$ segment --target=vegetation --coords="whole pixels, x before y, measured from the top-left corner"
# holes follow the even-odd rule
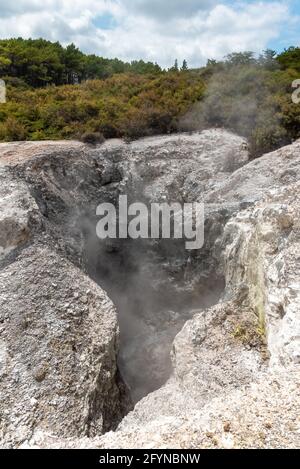
[[[85,143],[89,144],[94,145],[100,144],[105,142],[105,138],[102,133],[98,132],[85,132],[81,137],[82,142]]]
[[[246,347],[249,348],[249,347],[260,351],[261,355],[264,360],[269,360],[269,355],[267,347],[266,334],[265,329],[262,329],[260,325],[257,322],[257,318],[255,314],[251,315],[249,310],[249,318],[245,319],[240,322],[236,322],[233,326],[232,332],[232,336],[234,340],[242,344]]]
[[[40,89],[25,89],[12,86],[8,86],[8,102],[0,108],[0,140],[20,140],[27,139],[31,140],[80,138],[85,132],[101,132],[106,138],[119,137],[137,138],[141,136],[176,131],[177,117],[186,113],[191,104],[201,99],[204,91],[204,83],[199,75],[170,72],[159,76],[128,74],[118,74],[105,80],[95,80],[87,81],[79,85],[66,85],[58,87],[52,86]]]
[[[203,99],[184,116],[181,121],[181,129],[186,130],[215,126],[228,128],[245,137],[249,140],[251,152],[254,157],[275,149],[300,137],[300,106],[292,103],[292,82],[300,76],[294,68],[284,67],[279,63],[281,56],[276,59],[274,51],[267,51],[256,60],[252,52],[230,54],[224,62],[210,62],[203,73],[207,76],[207,84]]]
[[[253,156],[257,156],[300,137],[300,106],[291,102],[292,82],[300,76],[300,48],[291,47],[278,56],[269,49],[257,58],[250,52],[231,54],[222,61],[209,60],[206,67],[190,70],[186,61],[180,66],[177,60],[171,70],[163,70],[156,64],[139,61],[128,63],[115,59],[110,59],[84,54],[72,44],[64,48],[60,44],[42,40],[26,40],[20,39],[0,40],[0,77],[7,82],[7,103],[0,106],[0,141],[21,140],[64,139],[77,138],[90,143],[102,142],[104,138],[118,137],[135,138],[147,135],[205,128],[211,126],[228,128],[248,138]]]
[[[52,43],[43,39],[33,40],[23,40],[21,37],[16,39],[0,40],[0,76],[5,77],[17,78],[26,84],[35,87],[42,87],[52,84],[56,85],[73,84],[77,84],[88,79],[105,79],[115,74],[131,72],[137,74],[154,73],[160,73],[161,69],[157,64],[147,63],[141,60],[129,63],[125,63],[117,59],[107,59],[93,55],[87,55],[81,52],[74,44],[70,44],[65,48],[58,43]]]

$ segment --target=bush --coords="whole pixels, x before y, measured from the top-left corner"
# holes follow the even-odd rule
[[[102,144],[105,142],[105,139],[102,133],[98,132],[92,132],[86,131],[81,137],[81,141],[84,143],[93,145]]]
[[[192,103],[201,99],[204,89],[204,83],[199,74],[188,72],[175,74],[170,72],[159,75],[150,76],[127,74],[119,74],[105,80],[91,80],[81,85],[51,86],[42,89],[30,90],[25,90],[19,87],[10,86],[7,91],[7,104],[0,109],[0,122],[4,124],[10,115],[25,126],[26,132],[26,139],[31,140],[42,139],[82,139],[85,133],[100,133],[106,138],[136,138],[150,135],[166,133],[176,130],[175,124],[180,116],[187,112]],[[2,126],[0,141],[11,139],[8,126]],[[89,143],[94,143],[95,137],[85,136]]]
[[[12,117],[8,117],[6,121],[4,123],[0,123],[0,140],[7,141],[21,141],[26,140],[27,136],[27,132],[25,126],[16,119],[17,118]]]

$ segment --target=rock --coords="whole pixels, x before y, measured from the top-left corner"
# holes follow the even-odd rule
[[[94,148],[75,142],[45,142],[0,145],[0,173],[3,194],[9,203],[0,206],[0,243],[2,247],[0,263],[0,382],[1,412],[5,417],[1,428],[3,445],[8,447],[181,448],[298,447],[299,439],[295,422],[299,414],[299,257],[299,191],[300,141],[249,163],[245,140],[226,131],[210,130],[199,134],[149,138],[128,144],[115,140]],[[205,245],[201,251],[187,252],[182,241],[130,240],[99,242],[95,234],[97,204],[104,202],[117,203],[119,194],[127,194],[129,201],[158,202],[205,202]],[[122,420],[130,405],[124,380],[129,385],[136,404],[134,409]],[[118,322],[121,328],[120,355],[118,364]],[[118,308],[118,321],[115,308],[103,288]]]
[[[12,178],[8,169],[0,167],[0,260],[17,248],[25,244],[30,240],[32,228],[36,220],[35,219],[37,214],[38,208],[34,200],[31,196],[25,183],[21,181],[17,181]]]
[[[292,184],[266,197],[255,206],[254,210],[249,209],[233,218],[225,227],[224,238],[226,245],[223,256],[225,267],[227,289],[239,290],[240,286],[246,284],[249,290],[248,299],[250,305],[260,319],[261,327],[266,329],[269,350],[271,355],[271,365],[288,367],[300,353],[300,323],[299,318],[300,296],[300,267],[298,262],[300,251],[300,184]],[[233,240],[227,243],[229,239]]]
[[[187,417],[180,415],[176,417],[169,417],[162,414],[159,419],[152,420],[143,424],[129,424],[115,432],[110,432],[99,438],[62,440],[45,433],[37,433],[24,447],[36,448],[61,448],[132,449],[137,448],[154,449],[189,449],[236,448],[249,449],[298,448],[300,443],[297,423],[291,424],[298,419],[299,411],[299,389],[295,382],[296,377],[292,374],[284,372],[279,374],[267,374],[256,384],[246,388],[238,389],[225,396],[216,397],[201,406],[194,407]],[[224,420],[230,421],[230,434],[224,428]],[[271,428],[264,426],[265,420],[272,424]],[[275,382],[279,379],[282,385],[279,389]]]
[[[1,373],[0,392],[1,396],[0,411],[10,410],[1,420],[2,444],[7,447],[16,446],[29,437],[33,431],[48,430],[62,437],[94,436],[112,428],[118,423],[124,412],[121,393],[119,386],[116,359],[118,351],[118,327],[115,309],[105,293],[91,280],[70,263],[51,250],[41,246],[34,246],[23,250],[12,263],[0,271],[0,305],[1,317],[8,317],[1,334],[0,351]],[[80,313],[80,321],[64,307],[66,301],[73,301],[74,290],[83,294],[89,288],[91,292],[89,297],[88,310]],[[74,311],[80,310],[80,305],[73,304]],[[58,287],[53,288],[52,283],[54,279]],[[12,268],[15,272],[14,277],[10,275]]]

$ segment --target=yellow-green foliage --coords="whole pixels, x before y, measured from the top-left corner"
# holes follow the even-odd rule
[[[239,324],[236,324],[233,329],[232,334],[235,339],[240,342],[246,346],[261,348],[266,345],[266,334],[265,329],[262,329],[259,324],[255,324],[254,322],[249,320],[250,321],[245,321]]]
[[[132,138],[181,130],[201,130],[208,127],[224,127],[246,137],[249,141],[251,154],[255,157],[289,143],[300,136],[300,104],[292,103],[292,82],[299,77],[300,65],[300,48],[291,48],[277,56],[273,50],[266,50],[258,58],[251,52],[232,53],[220,62],[210,60],[206,67],[189,71],[185,61],[180,71],[177,63],[168,71],[164,71],[155,63],[140,61],[125,63],[117,59],[110,59],[84,54],[72,44],[64,48],[60,44],[42,40],[26,40],[18,39],[0,40],[0,75],[7,83],[7,104],[0,105],[0,141],[21,140],[63,139],[80,138],[100,141],[104,137],[121,137]]]
[[[117,74],[105,80],[89,80],[79,85],[53,86],[32,90],[12,86],[8,86],[7,103],[0,108],[0,140],[21,140],[25,139],[34,140],[72,138],[78,138],[85,132],[102,132],[105,137],[138,137],[144,135],[169,132],[176,129],[177,119],[186,112],[191,105],[202,97],[205,85],[198,72],[183,73],[177,72],[169,72],[158,75]]]

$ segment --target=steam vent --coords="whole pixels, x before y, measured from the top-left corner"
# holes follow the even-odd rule
[[[95,146],[74,142],[1,143],[0,148],[0,435],[2,448],[188,448],[299,447],[300,287],[299,279],[300,253],[300,141],[249,162],[247,141],[224,130],[207,130],[201,133],[149,138],[130,143],[114,140]],[[116,204],[120,195],[127,195],[129,202],[205,202],[205,243],[201,250],[186,250],[184,239],[99,239],[96,235],[96,208],[101,202]]]

